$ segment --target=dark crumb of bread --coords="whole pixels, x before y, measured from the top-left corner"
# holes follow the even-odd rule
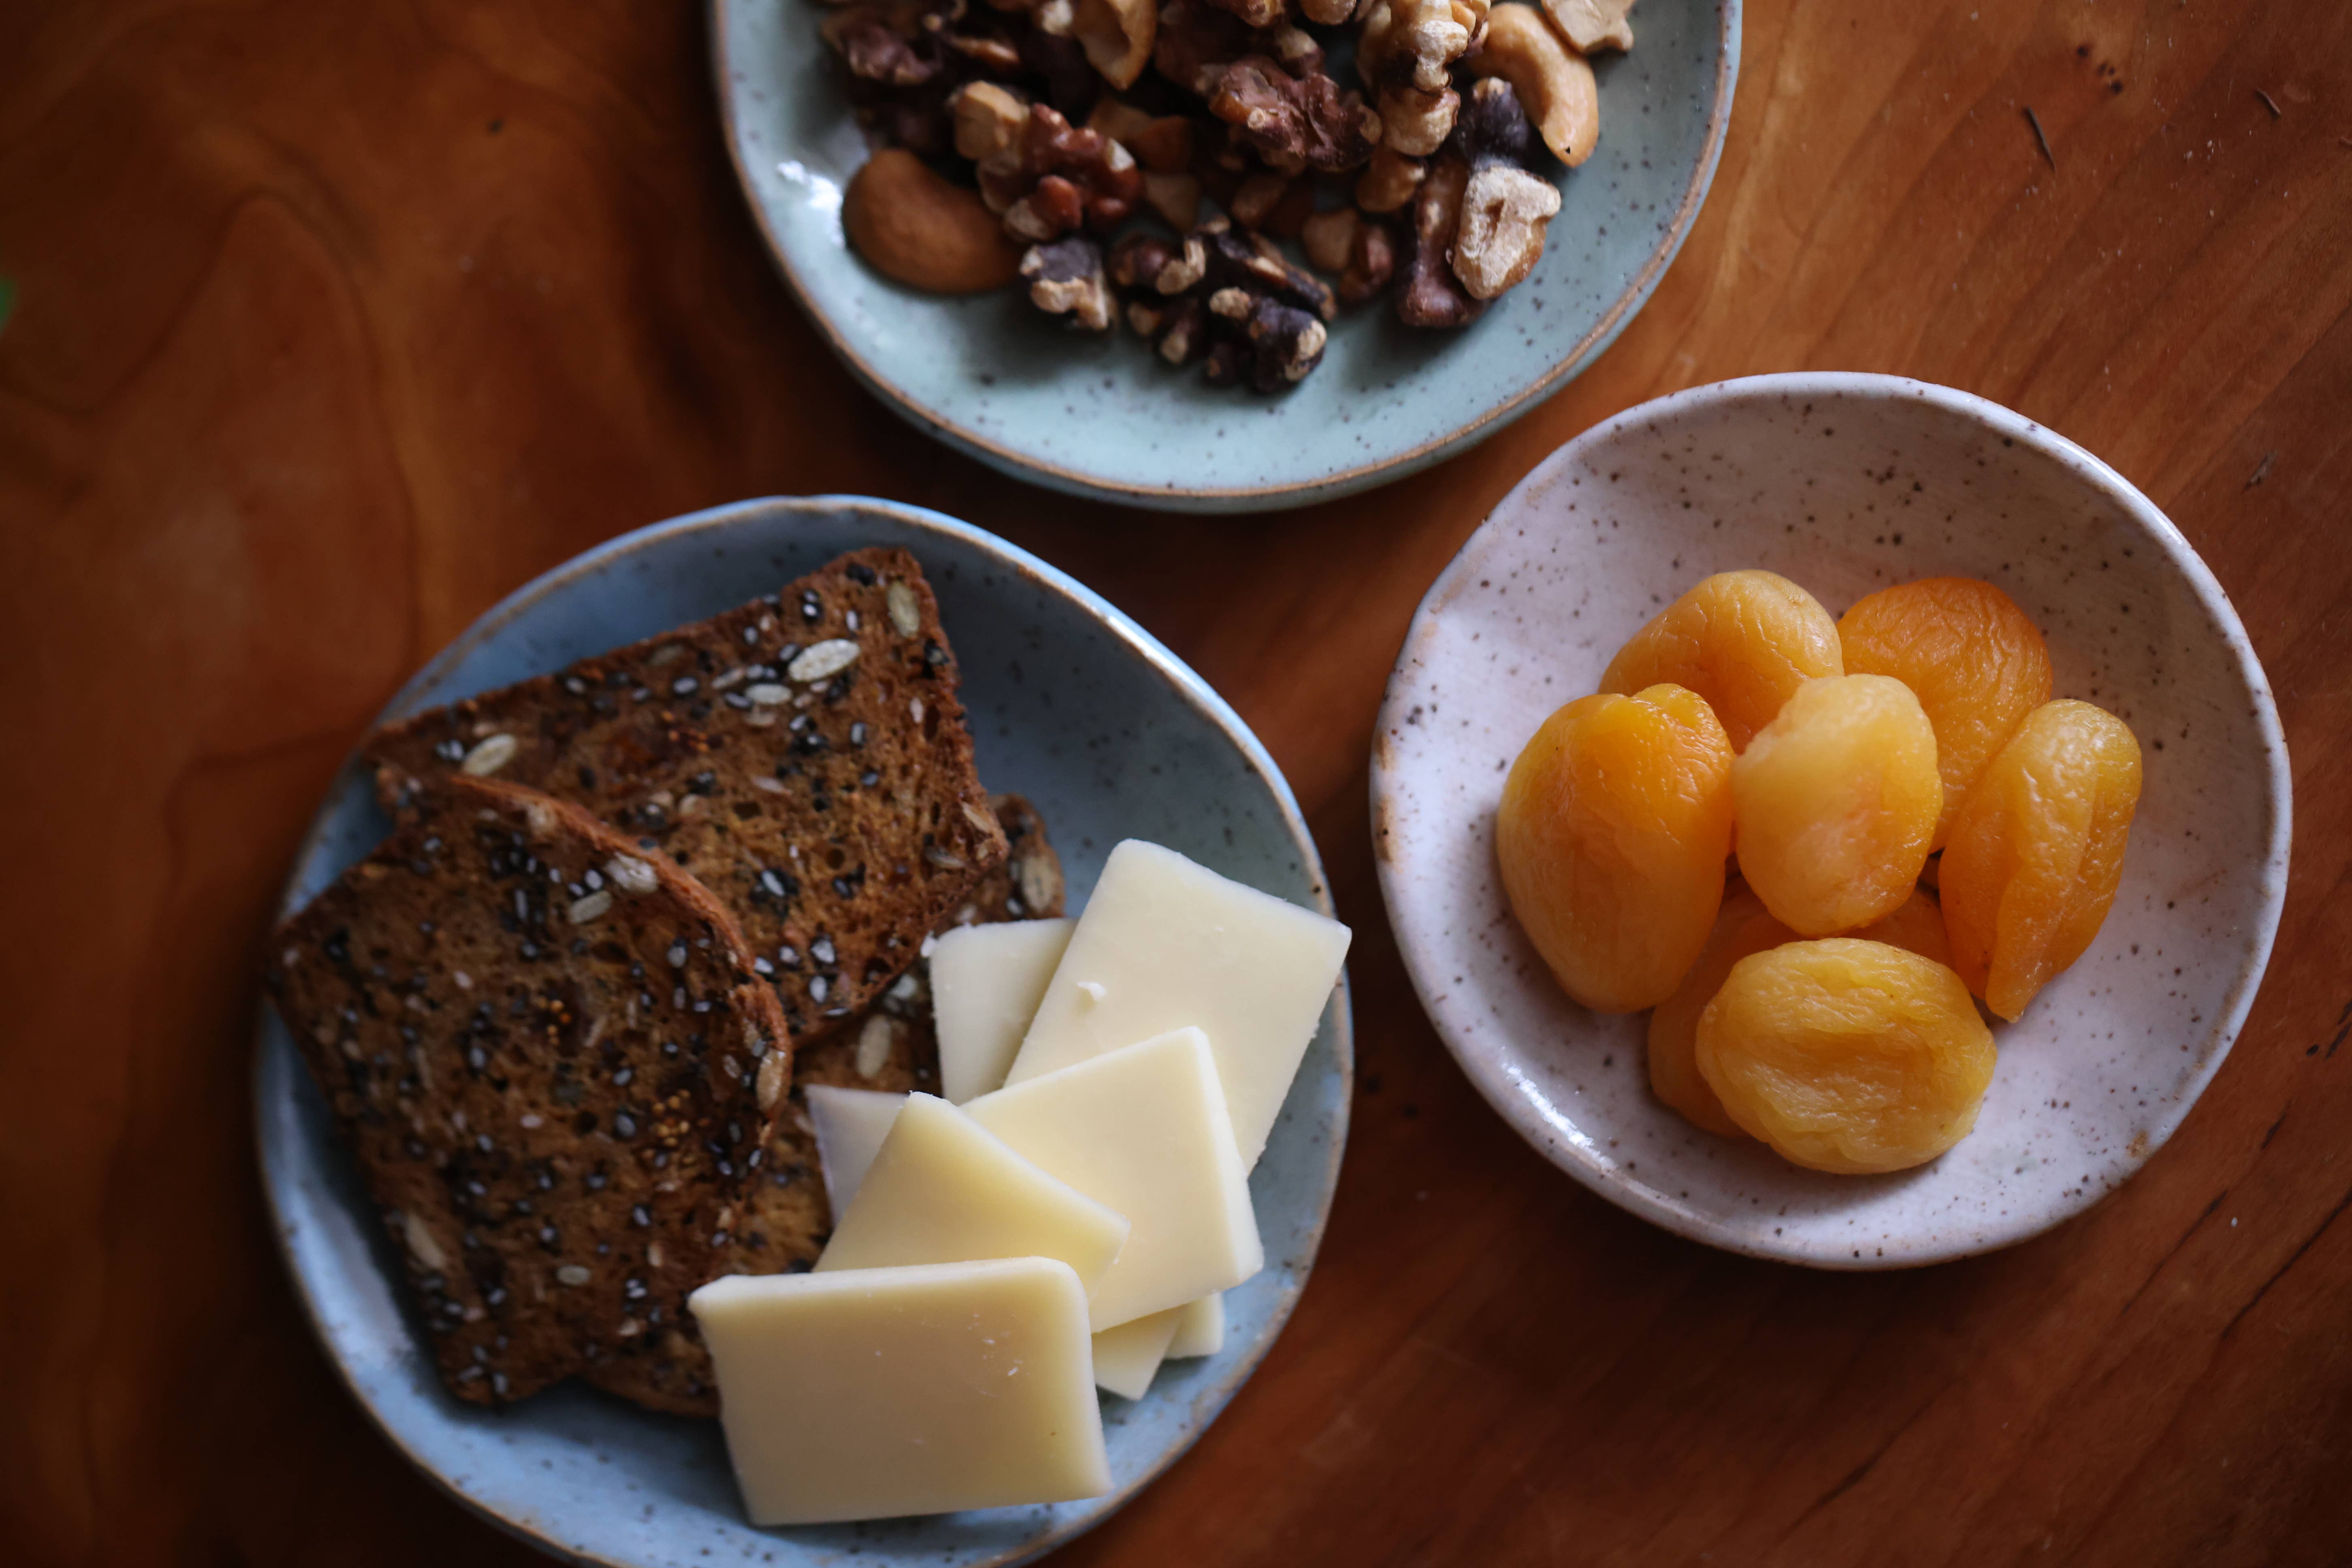
[[[1005,858],[1006,847],[974,771],[953,656],[918,563],[903,550],[870,549],[845,555],[766,597],[698,623],[388,726],[367,742],[387,804],[397,809],[416,782],[464,773],[522,783],[580,805],[647,848],[658,848],[711,889],[738,917],[799,1041],[822,1037],[857,1016],[911,963],[923,936]]]
[[[811,1083],[889,1091],[938,1090],[938,1058],[926,965],[919,964],[899,978],[854,1026],[796,1052],[794,1093],[776,1123],[761,1173],[740,1204],[736,1247],[722,1267],[725,1271],[753,1274],[807,1270],[820,1253],[833,1228],[814,1141],[806,1120],[800,1087]],[[1012,847],[1011,858],[975,886],[967,900],[944,917],[938,927],[1059,916],[1064,909],[1061,865],[1034,806],[1020,795],[1002,795],[992,804]],[[585,1370],[588,1383],[641,1405],[674,1414],[715,1417],[719,1411],[709,1359],[689,1318],[661,1336],[638,1342]]]
[[[792,1071],[784,1016],[726,908],[690,878],[578,809],[518,785],[457,775],[421,790],[396,832],[276,931],[264,983],[324,1094],[400,1251],[445,1384],[458,1398],[492,1405],[519,1399],[686,1321],[685,1296],[709,1277],[733,1269],[744,1196],[767,1158],[765,1145]]]

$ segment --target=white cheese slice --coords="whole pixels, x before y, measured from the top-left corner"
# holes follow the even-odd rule
[[[1215,1355],[1222,1350],[1225,1333],[1225,1312],[1222,1293],[1199,1299],[1183,1308],[1166,1355],[1171,1359],[1196,1358]]]
[[[818,1148],[821,1170],[831,1211],[836,1217],[847,1211],[858,1186],[908,1097],[900,1093],[809,1085],[803,1091],[811,1125]]]
[[[864,1520],[1076,1500],[1104,1494],[1112,1485],[1091,1371],[1091,1346],[1083,1287],[1068,1266],[1048,1258],[791,1275],[729,1276],[697,1289],[688,1300],[715,1366],[729,1453],[751,1522],[762,1526]]]
[[[1129,1223],[1121,1215],[1032,1163],[965,1113],[933,1095],[909,1094],[846,1210],[836,1215],[835,1231],[814,1268],[817,1272],[1033,1256],[1054,1258],[1072,1268],[1089,1294],[1104,1280],[1129,1235]]]
[[[1162,847],[1130,839],[1114,847],[1006,1079],[1013,1085],[1188,1025],[1203,1029],[1213,1050],[1244,1166],[1255,1165],[1337,984],[1351,936],[1347,926],[1223,877]]]
[[[971,925],[956,928],[936,938],[930,958],[929,978],[940,1059],[942,1097],[958,1105],[1001,1087],[1076,922],[1053,919]]]
[[[1094,1380],[1097,1386],[1131,1401],[1147,1392],[1178,1328],[1184,1308],[1178,1308],[1135,1320],[1093,1335]]]
[[[1246,1279],[1263,1265],[1262,1247],[1213,1054],[1200,1029],[1185,1028],[1019,1083],[970,1102],[962,1110],[1021,1155],[1129,1219],[1132,1227],[1126,1245],[1090,1298],[1097,1331],[1174,1307]]]

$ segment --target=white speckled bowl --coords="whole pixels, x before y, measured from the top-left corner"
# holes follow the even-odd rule
[[[1948,388],[1878,375],[1800,373],[1706,385],[1639,406],[1588,431],[1547,458],[1504,500],[1427,593],[1400,655],[1376,733],[1372,776],[1376,850],[1391,916],[1414,984],[1438,1031],[1482,1092],[1533,1145],[1600,1194],[1675,1232],[1736,1251],[1827,1268],[1875,1268],[1927,1263],[2011,1245],[2083,1211],[2128,1178],[2177,1127],[2229,1051],[2267,963],[2286,883],[2291,817],[2288,755],[2264,675],[2227,597],[2178,530],[2119,474],[2067,440],[1998,405]],[[1493,864],[1492,821],[1507,764],[1551,710],[1594,689],[1611,655],[1649,616],[1706,574],[1743,566],[1772,569],[1807,586],[1835,614],[1874,588],[1930,574],[1980,575],[2004,587],[2047,634],[2060,695],[2091,700],[2123,716],[2143,742],[2146,778],[2118,895],[2098,940],[2015,1024],[1997,1025],[2000,1064],[1974,1133],[1936,1163],[1896,1175],[1851,1179],[1797,1170],[1760,1145],[1699,1132],[1649,1093],[1643,1044],[1646,1016],[1600,1017],[1563,995],[1512,920]]]

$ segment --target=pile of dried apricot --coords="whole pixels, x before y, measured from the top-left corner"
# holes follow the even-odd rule
[[[1796,1165],[1846,1174],[1895,1171],[1933,1160],[1970,1131],[1994,1070],[1994,1040],[1976,1004],[2010,1021],[2091,944],[2113,900],[2141,783],[2139,745],[2123,721],[2087,702],[2052,700],[2053,670],[2042,634],[2000,588],[1973,578],[1931,578],[1878,591],[1834,618],[1803,587],[1766,571],[1711,575],[1641,628],[1606,668],[1600,693],[1568,703],[1547,719],[1508,772],[1496,826],[1499,868],[1515,916],[1566,993],[1595,1012],[1653,1010],[1647,1042],[1653,1090],[1696,1126],[1727,1136],[1755,1136]]]

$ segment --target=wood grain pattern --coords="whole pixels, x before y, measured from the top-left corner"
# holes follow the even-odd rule
[[[15,1005],[0,1060],[0,1533],[14,1562],[482,1563],[527,1555],[435,1494],[365,1425],[305,1335],[265,1234],[246,1100],[257,945],[296,838],[345,748],[401,678],[486,605],[532,574],[619,531],[688,509],[764,492],[868,491],[943,508],[1035,548],[1137,615],[1233,700],[1289,771],[1354,926],[1362,1093],[1328,1241],[1298,1318],[1229,1414],[1163,1481],[1062,1560],[1091,1563],[2340,1563],[2352,1558],[2352,899],[2346,899],[2352,582],[2352,12],[2336,0],[1751,0],[1734,129],[1709,206],[1651,306],[1595,369],[1483,448],[1374,495],[1275,519],[1177,520],[1081,504],[1009,482],[926,442],[833,365],[772,273],[726,168],[695,5],[33,0],[0,27],[0,268],[18,287],[0,342],[0,611],[17,700],[0,764],[18,892],[0,917],[0,974]],[[2291,891],[2270,978],[2229,1063],[2171,1145],[2089,1216],[2003,1255],[1903,1275],[1834,1278],[1735,1258],[1672,1238],[1591,1197],[1525,1150],[1467,1087],[1421,1018],[1390,944],[1366,847],[1365,756],[1384,675],[1421,589],[1497,499],[1553,446],[1642,397],[1727,375],[1800,367],[1889,370],[1961,385],[2021,409],[2105,455],[2172,514],[2236,600],[2279,692],[2301,802]]]

